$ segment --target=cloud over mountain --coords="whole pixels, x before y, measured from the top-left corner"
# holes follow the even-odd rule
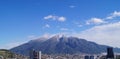
[[[99,44],[103,44],[112,46],[116,47],[120,47],[119,41],[120,43],[120,36],[119,38],[120,32],[120,22],[115,22],[117,23],[111,23],[97,26],[95,26],[91,28],[86,30],[79,33],[76,33],[75,36],[80,37],[87,39],[89,39],[89,41],[93,41],[99,43]]]

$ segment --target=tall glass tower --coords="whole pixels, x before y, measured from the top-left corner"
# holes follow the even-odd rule
[[[113,48],[112,47],[108,47],[107,50],[107,59],[114,59],[114,55]]]

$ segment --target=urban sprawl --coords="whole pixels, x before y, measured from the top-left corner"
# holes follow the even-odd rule
[[[0,49],[0,59],[120,59],[120,54],[119,53],[115,53],[113,52],[113,48],[112,47],[108,47],[107,50],[107,52],[106,53],[96,54],[71,54],[73,55],[69,54],[61,54],[57,55],[53,54],[55,55],[42,54],[42,53],[43,52],[34,50],[30,51],[29,56],[26,56],[18,54],[13,53],[8,50],[2,49]]]

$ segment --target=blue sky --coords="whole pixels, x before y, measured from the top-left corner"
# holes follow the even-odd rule
[[[120,30],[119,32],[120,11],[120,7],[119,0],[78,0],[37,0],[0,0],[0,45],[4,46],[0,48],[8,48],[8,49],[16,45],[18,45],[28,41],[32,39],[30,38],[42,36],[46,34],[46,33],[48,34],[67,33],[68,36],[70,32],[71,33],[73,33],[70,35],[75,36],[88,39],[88,40],[96,42],[100,44],[103,44],[112,46],[116,47],[120,47],[119,45],[117,45],[120,41],[118,35],[119,37]],[[111,33],[113,34],[113,37],[107,37],[112,34]],[[103,42],[104,39],[106,39],[106,42]],[[101,38],[102,35],[106,37]],[[93,31],[95,31],[95,35],[94,33]],[[92,36],[90,36],[91,34],[92,32]],[[117,42],[118,40],[118,43],[114,43]],[[102,31],[101,29],[102,27]],[[106,35],[103,35],[104,34]],[[116,42],[113,42],[114,41]]]

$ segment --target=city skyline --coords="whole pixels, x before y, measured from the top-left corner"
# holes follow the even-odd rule
[[[34,39],[38,38],[42,36],[46,37],[57,34],[64,34],[68,36],[73,36],[81,38],[101,44],[107,45],[120,48],[120,43],[119,45],[120,40],[120,36],[119,38],[120,32],[120,7],[119,9],[120,4],[119,3],[120,1],[109,0],[91,0],[93,1],[85,0],[74,0],[76,1],[70,0],[29,0],[1,0],[0,3],[0,34],[1,32],[0,36],[1,42],[0,40],[0,45],[2,45],[2,47],[0,47],[0,49],[4,48],[9,49],[13,47],[17,46],[33,39]]]

